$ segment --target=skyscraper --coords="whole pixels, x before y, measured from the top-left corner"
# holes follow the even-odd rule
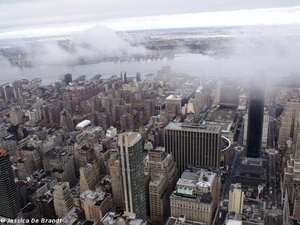
[[[242,189],[242,187],[240,183],[236,183],[238,184],[231,184],[229,194],[229,200],[228,211],[231,212],[235,212],[242,215],[243,209],[244,193]]]
[[[108,164],[108,168],[111,178],[112,190],[114,205],[118,208],[123,208],[124,201],[123,200],[122,180],[121,167],[119,158],[117,152],[116,154],[115,152],[111,154],[110,158],[107,163]]]
[[[70,186],[68,182],[60,182],[54,187],[54,191],[53,192],[55,212],[58,218],[61,218],[69,211],[74,207],[74,203],[70,188]]]
[[[99,167],[96,161],[91,162],[93,163],[88,163],[85,167],[81,167],[79,170],[80,174],[80,193],[88,189],[94,191],[96,186],[100,181],[100,174]]]
[[[264,78],[262,73],[261,76],[254,77],[250,83],[249,98],[247,129],[246,153],[246,157],[242,159],[239,173],[236,176],[236,181],[244,185],[257,188],[260,185],[264,185],[266,180],[266,174],[263,168],[263,161],[261,157],[261,153],[262,137],[263,129],[264,107],[264,89],[262,86]]]
[[[217,208],[219,202],[220,188],[221,183],[219,174],[212,172],[208,170],[198,168],[194,168],[193,171],[185,171],[181,176],[176,185],[176,190],[171,194],[170,198],[171,216],[177,218],[181,216],[181,215],[185,216],[187,220],[190,220],[200,222],[199,224],[213,224],[213,216]]]
[[[178,166],[179,174],[181,174],[190,166],[201,167],[211,169],[219,169],[220,165],[221,139],[221,126],[212,126],[187,123],[175,123],[171,122],[166,126],[165,131],[165,146],[166,152],[171,153],[174,157],[174,159]]]
[[[1,149],[0,150],[0,205],[1,203],[0,212],[0,216],[2,216],[8,218],[15,218],[17,215],[20,209],[20,201],[18,197],[17,190],[14,180],[13,174],[10,161],[9,156],[5,150]]]
[[[169,154],[165,152],[165,148],[161,147],[157,147],[156,149],[150,149],[144,163],[145,165],[145,172],[151,174],[151,180],[149,184],[149,190],[150,212],[151,224],[155,225],[162,224],[166,221],[170,214],[170,204],[169,197],[171,193],[175,187],[178,177],[176,166],[173,157]]]
[[[143,148],[143,144],[141,134],[137,132],[126,132],[120,134],[118,142],[119,147],[119,151],[121,162],[121,175],[122,181],[123,195],[125,215],[131,215],[135,214],[137,218],[145,220],[147,219],[146,201],[145,182],[145,178],[143,162],[144,157]]]
[[[262,87],[263,81],[263,77],[256,77],[259,79],[253,79],[250,85],[249,99],[248,120],[247,140],[246,147],[246,156],[248,157],[259,158],[260,156],[262,137],[263,126],[264,108],[264,96],[265,98],[264,88]]]

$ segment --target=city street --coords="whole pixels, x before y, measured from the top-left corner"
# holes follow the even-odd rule
[[[274,99],[269,102],[269,114],[268,145],[269,149],[268,158],[268,185],[269,189],[268,191],[269,195],[267,203],[267,215],[266,224],[272,225],[275,224],[282,225],[282,215],[278,215],[278,210],[281,210],[279,199],[280,195],[278,187],[280,186],[280,181],[278,172],[278,168],[280,168],[280,159],[277,153],[277,132],[274,128],[276,124],[274,120],[275,116]]]

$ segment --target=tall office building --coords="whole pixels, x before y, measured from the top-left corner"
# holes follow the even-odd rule
[[[56,177],[59,181],[68,182],[69,182],[72,187],[76,182],[75,169],[74,155],[68,153],[62,150],[56,149],[52,149],[44,154],[43,157],[43,168],[51,173],[51,176]]]
[[[296,143],[295,148],[292,153],[293,154],[288,155],[288,160],[286,160],[286,164],[284,169],[282,186],[282,190],[284,190],[284,198],[288,199],[288,202],[293,203],[291,208],[287,210],[291,212],[291,214],[292,218],[296,220],[300,220],[300,191],[299,193],[300,187],[300,121],[298,118],[298,122],[297,125],[295,129],[297,129]]]
[[[151,224],[156,225],[162,224],[166,221],[170,214],[170,204],[169,197],[171,193],[174,189],[178,178],[178,174],[174,160],[170,154],[166,153],[164,147],[156,147],[158,148],[149,150],[148,155],[145,159],[145,172],[151,174],[151,180],[149,184],[149,192],[150,210],[150,214]]]
[[[259,158],[260,156],[262,137],[263,128],[264,108],[264,96],[265,98],[264,88],[262,87],[263,81],[263,77],[261,77],[257,79],[253,79],[253,80],[250,85],[249,101],[248,118],[247,143],[246,144],[246,156],[248,157]]]
[[[191,166],[201,167],[211,169],[219,169],[220,165],[221,137],[221,126],[205,126],[197,124],[185,123],[175,123],[171,122],[166,126],[165,131],[165,147],[167,152],[172,154],[177,165],[179,170],[179,174],[183,173],[184,170]]]
[[[244,193],[242,189],[242,187],[240,183],[236,183],[238,184],[231,184],[229,194],[229,198],[228,211],[231,212],[235,212],[239,214],[241,214],[243,213],[243,209]]]
[[[22,116],[23,118],[23,114],[21,110],[19,109],[21,108],[15,107],[13,108],[12,109],[9,114],[10,116],[10,120],[11,124],[16,125],[22,123],[23,119]]]
[[[177,218],[182,216],[189,220],[199,222],[205,224],[213,224],[213,217],[216,211],[219,202],[220,188],[221,183],[220,176],[216,173],[212,172],[208,170],[200,169],[195,168],[194,171],[185,171],[181,176],[176,185],[176,189],[170,197],[171,212],[171,216]]]
[[[138,71],[136,74],[136,78],[137,82],[140,82],[141,80],[141,75]]]
[[[250,85],[248,114],[247,127],[246,155],[242,160],[239,173],[236,176],[236,181],[244,186],[245,185],[251,187],[257,188],[261,185],[265,185],[266,179],[266,172],[263,168],[263,161],[261,157],[262,136],[263,132],[264,110],[264,87],[262,86],[264,82],[263,74],[259,77],[254,77],[251,82]]]
[[[54,188],[53,197],[54,206],[55,208],[55,212],[58,218],[61,218],[69,211],[74,207],[74,203],[70,188],[70,186],[68,182],[60,182],[62,183],[58,183]]]
[[[269,121],[269,112],[268,108],[264,107],[263,125],[262,138],[262,142],[261,140],[262,146],[263,147],[267,147],[268,143],[268,139]],[[247,141],[248,122],[248,111],[245,115],[244,120],[244,135],[243,144],[246,145]]]
[[[0,150],[0,205],[1,203],[0,212],[0,216],[2,216],[8,218],[15,218],[17,215],[20,209],[20,201],[18,197],[17,190],[14,180],[13,174],[10,161],[9,156],[5,150],[1,149]]]
[[[88,189],[94,191],[96,186],[100,181],[100,172],[99,167],[96,161],[95,161],[91,164],[92,163],[88,163],[85,167],[82,167],[79,169],[80,173],[80,193],[81,193]]]
[[[120,161],[118,157],[118,153],[117,152],[113,152],[107,162],[108,166],[109,173],[111,177],[112,190],[114,205],[118,208],[123,208],[124,204],[123,198],[122,181],[122,177]]]
[[[297,125],[300,113],[300,98],[296,96],[292,96],[288,101],[285,106],[283,113],[281,115],[281,123],[280,127],[279,134],[278,144],[282,146],[286,143],[286,141],[291,137],[294,142],[296,141],[297,133]]]
[[[218,87],[218,92],[220,96],[219,97],[219,105],[227,107],[237,107],[239,103],[239,96],[241,92],[241,89],[238,83],[239,82],[237,82],[233,80],[227,80],[223,85]]]
[[[72,83],[72,74],[68,74],[70,73],[63,75],[62,80],[65,85],[68,85],[71,81]]]
[[[100,221],[103,217],[113,206],[113,200],[111,196],[111,194],[103,192],[98,193],[90,190],[85,190],[80,196],[81,206],[84,210],[86,220],[96,220]]]
[[[146,177],[144,173],[143,158],[144,160],[143,145],[142,138],[140,133],[136,132],[126,132],[120,134],[118,142],[119,147],[119,151],[121,163],[121,173],[123,193],[124,206],[125,215],[134,215],[138,218],[146,220],[147,216],[146,204],[146,200],[145,181]]]

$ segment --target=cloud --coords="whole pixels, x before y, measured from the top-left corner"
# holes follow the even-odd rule
[[[145,16],[148,14],[133,13],[124,18],[120,19],[122,13],[116,16],[110,15],[106,15],[109,11],[101,13],[101,10],[93,16],[93,12],[86,14],[73,14],[70,12],[63,16],[55,17],[56,13],[48,18],[46,14],[43,18],[35,15],[26,19],[18,20],[11,19],[11,21],[7,21],[7,18],[1,18],[3,14],[0,14],[0,40],[13,38],[36,37],[62,35],[69,35],[77,32],[81,32],[98,24],[101,19],[102,24],[115,31],[141,30],[154,29],[184,28],[197,27],[233,26],[258,25],[273,25],[300,24],[300,5],[295,7],[273,8],[236,10],[228,11],[220,11],[192,13],[168,14],[173,10],[167,10],[165,15],[155,15],[154,11],[151,16]],[[21,26],[28,24],[41,24],[33,26]],[[10,28],[1,28],[6,26],[10,24]],[[17,25],[22,27],[12,27]]]
[[[0,68],[3,67],[9,67],[10,65],[10,63],[8,59],[1,55],[0,56]]]
[[[300,24],[300,5],[299,7],[283,8],[259,9],[245,10],[227,11],[207,12],[183,14],[154,16],[150,17],[132,18],[107,22],[106,25],[115,30],[130,30],[159,29],[178,28],[201,27],[228,26],[262,25]]]
[[[107,57],[115,57],[126,56],[143,55],[147,53],[147,50],[141,46],[134,46],[122,39],[112,30],[102,25],[98,25],[78,33],[74,34],[73,38],[66,44],[60,44],[57,42],[44,42],[25,45],[21,49],[23,53],[33,58],[34,65],[71,65],[76,64],[82,60],[99,60],[104,59]]]
[[[228,34],[231,38],[231,42],[229,48],[228,53],[217,62],[216,63],[218,71],[227,76],[247,76],[251,77],[260,70],[264,70],[266,77],[276,77],[288,75],[291,72],[296,72],[300,71],[299,58],[299,51],[300,47],[299,38],[299,26],[296,30],[293,26],[286,26],[284,27],[280,26],[276,28],[264,26],[262,27],[248,27],[241,29],[234,29]]]
[[[102,25],[98,25],[94,27],[86,30],[74,36],[74,41],[73,41],[76,46],[86,46],[90,51],[99,53],[105,56],[112,56],[116,55],[119,56],[124,55],[141,54],[145,54],[146,50],[141,46],[137,46],[133,47],[127,42],[123,40],[112,30]]]
[[[172,15],[193,13],[244,10],[265,8],[292,7],[300,4],[297,0],[282,1],[278,0],[267,0],[263,1],[259,0],[246,1],[234,0],[229,0],[225,1],[221,0],[202,1],[194,0],[187,2],[180,0],[166,0],[162,1],[158,0],[147,1],[135,0],[126,1],[122,0],[112,0],[108,1],[88,0],[83,1],[81,0],[34,0],[28,1],[0,1],[0,29],[23,26],[78,22],[82,22],[118,20],[121,22],[122,19],[131,17],[147,17],[163,15]]]

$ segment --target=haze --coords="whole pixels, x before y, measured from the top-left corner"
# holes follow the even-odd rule
[[[299,54],[300,45],[298,41],[299,30],[293,27],[299,28],[300,20],[300,3],[295,0],[285,1],[273,0],[261,1],[257,0],[251,1],[244,1],[232,0],[194,1],[164,0],[142,1],[134,0],[126,2],[120,0],[104,1],[86,0],[88,1],[71,0],[55,1],[51,0],[39,1],[33,0],[23,1],[14,0],[0,2],[0,42],[18,38],[21,40],[25,37],[42,37],[62,35],[72,36],[73,49],[71,53],[54,42],[40,43],[33,45],[22,45],[22,51],[26,54],[35,56],[38,65],[71,65],[80,58],[88,58],[108,56],[117,57],[123,55],[145,55],[149,51],[135,42],[128,33],[126,40],[131,40],[131,43],[122,39],[115,32],[120,31],[158,29],[204,27],[219,27],[248,26],[246,30],[240,29],[231,30],[228,34],[232,39],[232,52],[228,57],[240,59],[236,61],[232,60],[227,66],[220,65],[224,73],[231,67],[238,73],[244,70],[246,63],[249,67],[259,67],[265,70],[272,68],[284,67],[287,73],[293,71],[300,71],[297,61]],[[7,59],[0,55],[0,66],[9,68],[10,64]],[[285,31],[273,29],[268,25],[279,25],[291,27]],[[240,58],[244,58],[242,63]],[[290,34],[289,30],[294,31]]]
[[[101,23],[115,30],[142,29],[149,29],[175,27],[198,26],[219,26],[266,24],[283,24],[296,23],[300,22],[299,3],[297,0],[282,1],[278,0],[267,0],[263,1],[257,0],[250,1],[228,0],[226,1],[222,0],[202,1],[192,0],[187,2],[179,0],[164,0],[142,1],[136,0],[126,1],[118,0],[104,1],[88,0],[84,1],[78,0],[46,0],[42,1],[34,0],[2,0],[0,3],[0,37],[8,37],[7,32],[25,30],[29,29],[32,33],[36,29],[42,29],[43,26],[55,24],[57,29],[57,25],[67,27],[73,26],[73,29],[78,29],[78,24],[74,25],[74,23],[84,23],[82,29],[86,28],[92,24]]]

